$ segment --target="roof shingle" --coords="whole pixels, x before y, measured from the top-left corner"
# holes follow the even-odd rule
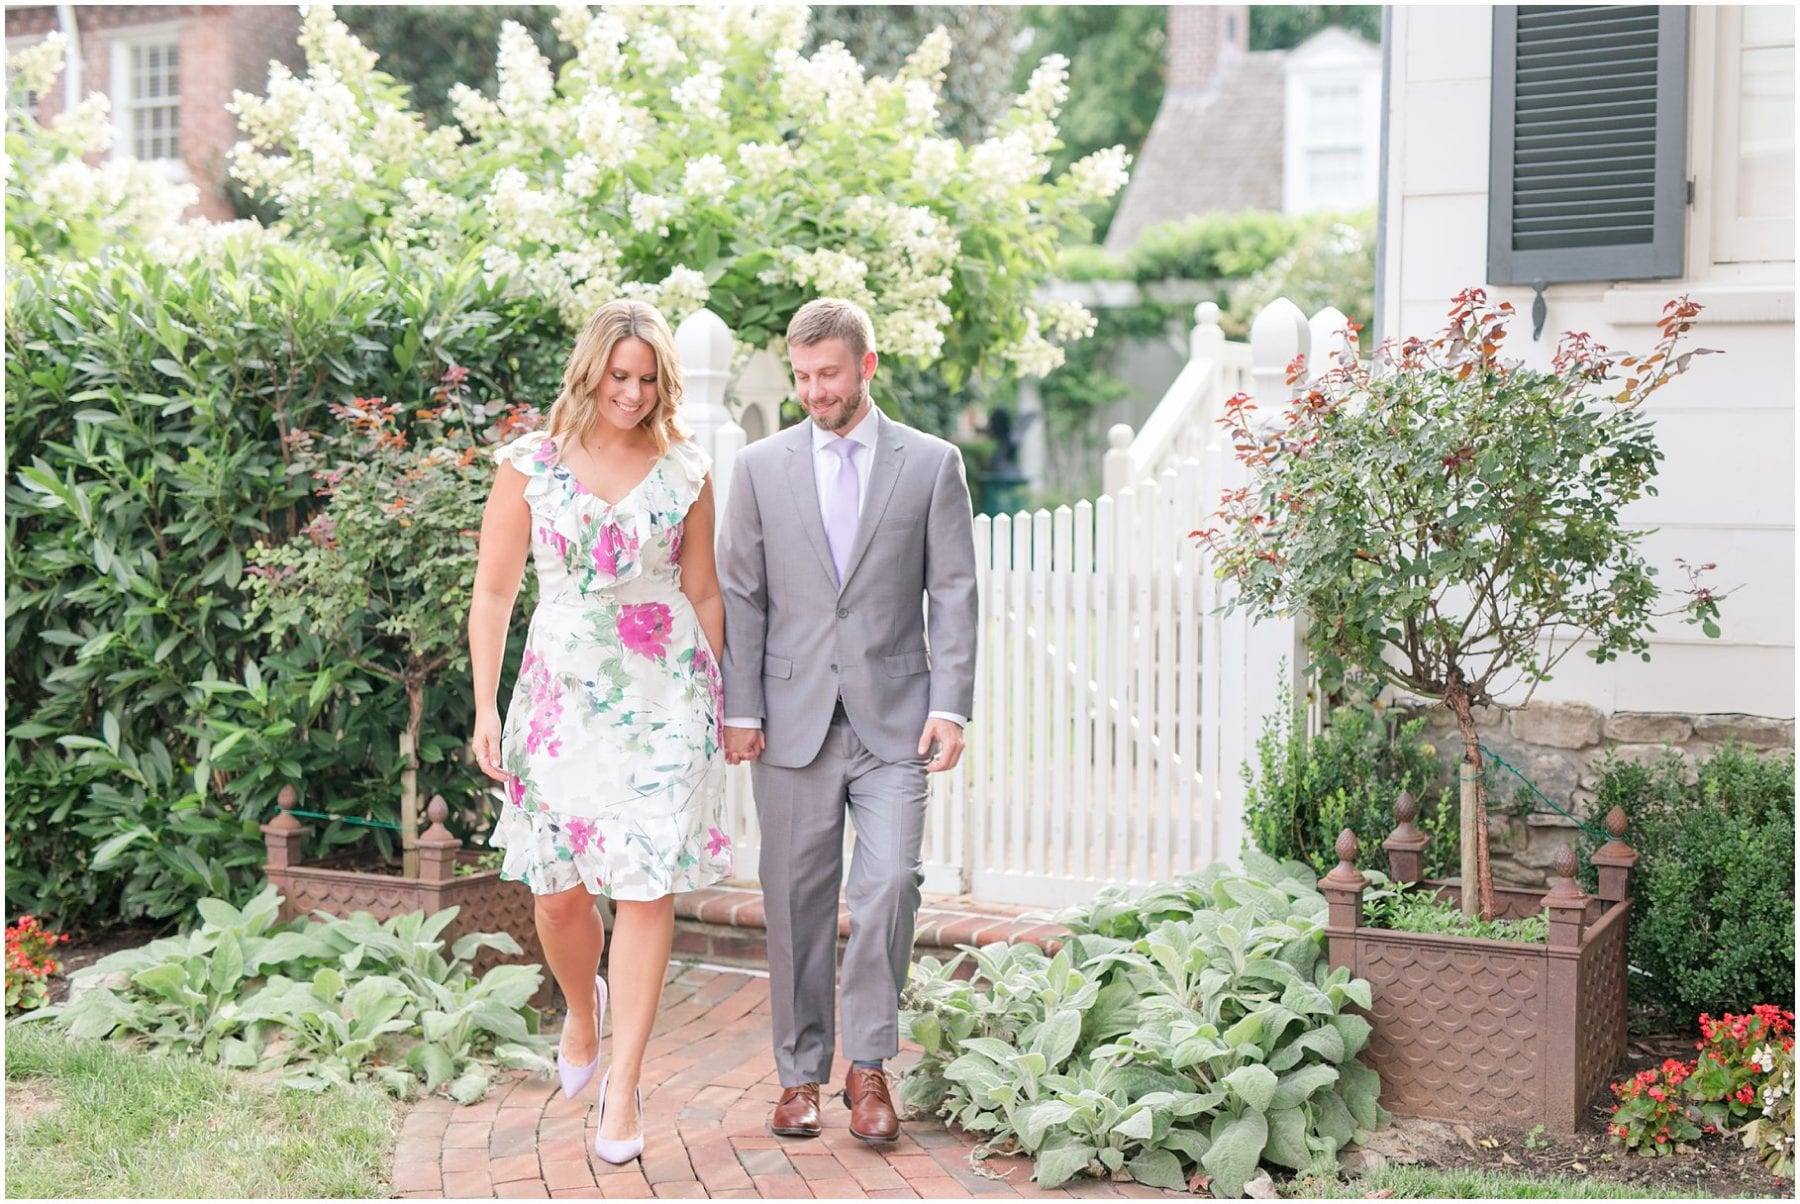
[[[1286,51],[1259,51],[1237,56],[1223,66],[1216,86],[1205,90],[1174,90],[1167,92],[1135,164],[1126,192],[1105,240],[1106,250],[1118,254],[1128,249],[1148,227],[1200,213],[1281,209],[1283,193],[1283,128]]]

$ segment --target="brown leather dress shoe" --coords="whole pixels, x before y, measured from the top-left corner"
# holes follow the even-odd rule
[[[869,1143],[886,1143],[896,1141],[899,1131],[899,1122],[891,1097],[886,1073],[880,1069],[852,1067],[847,1074],[843,1098],[851,1110],[849,1129],[852,1136]]]
[[[771,1115],[769,1129],[776,1135],[808,1138],[819,1136],[822,1130],[819,1105],[820,1087],[817,1082],[785,1088]]]

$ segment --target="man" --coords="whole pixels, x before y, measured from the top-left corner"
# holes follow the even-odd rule
[[[869,315],[848,300],[817,299],[799,309],[786,334],[797,397],[810,419],[749,447],[739,455],[724,525],[720,573],[726,608],[724,744],[728,762],[751,761],[762,839],[759,871],[768,933],[773,1039],[783,1093],[769,1121],[774,1134],[809,1138],[821,1132],[819,1091],[833,1063],[838,900],[846,810],[858,835],[845,893],[851,928],[843,963],[841,1013],[851,1134],[867,1142],[892,1142],[900,1129],[882,1063],[899,1052],[899,997],[908,973],[920,887],[927,774],[956,767],[973,696],[977,606],[971,507],[960,454],[951,444],[887,418],[872,406],[869,389],[878,361]]]

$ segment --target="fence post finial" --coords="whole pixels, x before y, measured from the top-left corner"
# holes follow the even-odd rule
[[[1317,312],[1308,322],[1310,351],[1307,365],[1309,378],[1316,377],[1333,366],[1349,340],[1349,319],[1336,307],[1326,306]]]
[[[1203,301],[1196,305],[1194,312],[1195,324],[1190,334],[1189,353],[1191,360],[1215,359],[1219,357],[1226,342],[1225,334],[1220,325],[1221,309],[1214,301]]]
[[[1251,326],[1250,341],[1254,390],[1265,421],[1279,423],[1291,400],[1292,391],[1287,382],[1288,365],[1298,356],[1308,356],[1310,361],[1311,331],[1304,314],[1292,301],[1283,297],[1275,300],[1258,313]]]
[[[1102,485],[1104,494],[1113,495],[1132,484],[1130,477],[1130,448],[1136,434],[1130,424],[1120,423],[1112,426],[1107,433],[1108,448],[1103,457]]]

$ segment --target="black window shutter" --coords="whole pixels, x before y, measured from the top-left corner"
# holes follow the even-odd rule
[[[1494,61],[1491,118],[1488,283],[1519,284],[1669,278],[1683,274],[1687,94],[1688,14],[1684,5],[1653,6],[1498,6],[1494,11]]]

